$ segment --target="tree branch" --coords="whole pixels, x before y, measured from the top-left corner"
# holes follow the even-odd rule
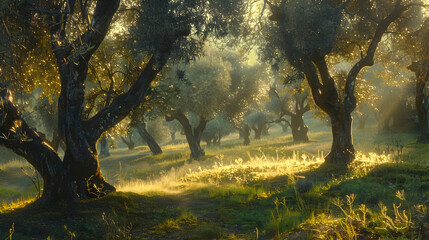
[[[322,91],[326,92],[326,88],[320,83],[319,77],[317,73],[317,69],[316,68],[311,60],[303,56],[302,61],[302,65],[301,69],[304,73],[310,86],[311,91],[316,104],[322,109],[329,114],[330,113],[332,112],[332,107],[329,103],[326,98],[324,97],[328,95]],[[335,97],[335,95],[330,97]]]
[[[0,144],[10,149],[27,160],[42,176],[46,184],[51,183],[56,180],[66,178],[67,173],[61,160],[57,154],[48,143],[43,140],[35,130],[28,126],[26,122],[21,117],[17,109],[11,101],[10,93],[4,88],[0,86]],[[46,190],[49,186],[45,186]]]
[[[186,30],[181,30],[170,36],[166,36],[159,41],[163,41],[162,48],[157,50],[153,55],[140,75],[127,92],[115,97],[110,105],[102,109],[93,117],[84,123],[84,129],[91,133],[88,135],[91,136],[90,142],[96,142],[103,132],[114,126],[129,114],[130,111],[139,106],[150,92],[150,85],[157,75],[162,69],[167,62],[173,45],[178,38],[189,35],[190,33],[190,29]]]
[[[345,106],[349,112],[353,111],[356,106],[356,99],[354,95],[355,85],[356,79],[359,73],[364,67],[371,66],[374,64],[374,56],[379,43],[381,41],[382,37],[387,30],[390,24],[399,18],[402,14],[404,12],[409,9],[412,5],[403,6],[401,5],[402,1],[401,0],[397,0],[394,8],[392,12],[378,24],[374,35],[364,57],[354,65],[348,74],[345,87],[345,95],[344,100]]]

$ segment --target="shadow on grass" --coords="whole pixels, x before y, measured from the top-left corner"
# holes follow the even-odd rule
[[[300,224],[320,214],[341,214],[337,208],[330,203],[332,199],[341,198],[353,193],[357,195],[354,205],[365,204],[375,210],[377,203],[381,201],[388,206],[399,202],[395,195],[397,190],[404,190],[408,204],[427,204],[429,200],[429,168],[409,163],[399,163],[397,164],[385,164],[375,167],[362,177],[353,177],[348,169],[323,165],[321,167],[304,172],[270,178],[260,181],[254,181],[244,185],[213,185],[192,189],[179,195],[155,196],[149,197],[131,193],[114,193],[102,199],[86,201],[72,205],[61,205],[40,206],[32,204],[0,216],[0,237],[6,238],[13,224],[15,231],[14,239],[45,239],[49,236],[56,239],[70,239],[71,234],[75,234],[75,239],[105,239],[107,235],[124,237],[120,239],[225,239],[234,237],[244,239],[256,239],[256,229],[258,229],[259,239],[269,239],[284,232],[300,231]],[[301,191],[297,186],[298,181],[311,181],[311,188]],[[306,236],[312,236],[310,231]]]

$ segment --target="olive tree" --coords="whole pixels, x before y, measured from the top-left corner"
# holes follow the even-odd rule
[[[267,59],[285,59],[294,67],[305,74],[313,98],[316,105],[329,116],[332,128],[333,141],[330,153],[325,158],[325,162],[347,164],[354,160],[355,152],[352,137],[352,113],[356,107],[355,87],[358,83],[356,80],[363,69],[374,64],[374,57],[378,46],[388,30],[399,26],[394,24],[406,11],[417,3],[403,0],[390,1],[377,0],[371,1],[354,1],[348,0],[343,3],[339,1],[315,0],[308,1],[286,0],[281,0],[275,3],[265,0],[266,4],[270,6],[272,14],[269,18],[270,22],[265,25],[266,44],[263,53]],[[343,89],[337,86],[330,69],[330,62],[340,57],[354,59],[355,63],[348,72]]]
[[[283,122],[292,129],[292,137],[295,142],[308,141],[308,127],[305,125],[303,115],[310,110],[310,105],[308,101],[309,94],[308,89],[303,88],[302,84],[303,78],[303,74],[295,71],[287,74],[284,78],[283,82],[280,80],[278,74],[274,74],[275,78],[273,84],[272,84],[268,93],[269,100],[266,104],[266,107],[269,112],[274,115],[274,122],[278,123]],[[274,71],[278,72],[278,69],[273,69]]]
[[[207,123],[206,127],[203,132],[202,136],[202,140],[204,140],[207,144],[207,146],[214,145],[219,145],[221,144],[221,140],[222,138],[227,136],[233,131],[233,127],[231,125],[225,118],[222,114],[220,114]]]
[[[88,74],[89,65],[95,52],[106,37],[113,22],[114,16],[120,6],[120,0],[104,0],[90,1],[85,5],[80,5],[74,0],[52,2],[24,1],[23,5],[2,1],[0,13],[4,16],[8,14],[21,13],[19,17],[10,18],[10,25],[19,26],[16,32],[25,35],[25,27],[34,24],[43,25],[45,35],[50,37],[50,46],[58,72],[60,86],[60,93],[58,103],[58,124],[59,134],[66,146],[64,157],[60,157],[21,116],[14,103],[13,94],[6,83],[0,86],[0,144],[10,149],[27,160],[42,176],[44,183],[43,193],[41,199],[45,201],[72,200],[101,197],[116,189],[106,181],[101,173],[96,146],[103,133],[117,124],[144,101],[150,90],[151,84],[170,59],[191,58],[197,54],[207,37],[224,37],[241,23],[244,9],[242,1],[205,1],[183,0],[179,1],[159,0],[141,1],[137,9],[138,17],[130,31],[131,41],[145,63],[143,69],[127,91],[113,98],[109,104],[88,118],[84,118],[85,100],[85,85]],[[2,48],[13,48],[9,41],[2,41]],[[2,26],[2,35],[8,35],[7,26]],[[15,65],[15,63],[3,58],[8,65]],[[19,24],[20,20],[28,20],[23,24]],[[6,57],[13,57],[18,55],[10,54]]]
[[[169,76],[162,80],[160,84],[160,88],[166,89],[170,88],[177,92],[174,98],[170,98],[167,110],[166,120],[169,121],[175,120],[179,121],[182,126],[191,151],[191,158],[197,159],[205,154],[200,145],[202,135],[207,123],[211,120],[215,118],[216,114],[222,110],[228,95],[228,89],[231,84],[230,69],[230,65],[222,59],[221,54],[213,48],[208,48],[207,54],[196,61],[188,64],[178,65],[171,69]],[[193,115],[194,125],[190,120]]]

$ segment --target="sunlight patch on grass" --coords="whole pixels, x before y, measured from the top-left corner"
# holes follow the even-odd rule
[[[187,183],[201,182],[218,185],[234,183],[237,184],[245,184],[256,181],[259,181],[283,175],[287,175],[317,167],[323,162],[323,158],[320,155],[316,157],[307,155],[304,153],[295,152],[291,157],[267,156],[263,152],[252,156],[249,153],[249,161],[244,161],[240,158],[236,159],[232,164],[225,164],[223,160],[223,155],[219,155],[218,158],[213,167],[209,168],[200,168],[196,171],[189,170],[182,180]]]
[[[0,205],[0,214],[7,213],[5,212],[10,212],[19,208],[21,208],[32,202],[36,200],[37,199],[33,196],[29,196],[25,197],[23,196],[15,200],[11,200],[10,202],[7,202],[3,200],[1,204]]]
[[[375,168],[375,167],[383,164],[392,163],[395,161],[393,156],[390,154],[384,154],[370,153],[366,155],[361,152],[357,152],[355,160],[353,161],[349,167],[350,173],[350,175],[354,178],[362,177],[366,176],[369,172]]]
[[[238,185],[244,185],[281,176],[295,175],[301,172],[309,171],[317,169],[324,161],[322,152],[315,156],[300,152],[293,152],[292,156],[274,156],[269,156],[260,151],[261,153],[252,155],[248,153],[249,160],[246,161],[239,157],[233,161],[224,160],[224,155],[219,155],[213,160],[208,163],[196,161],[191,163],[185,162],[183,166],[173,167],[167,171],[161,171],[159,177],[148,180],[135,179],[127,181],[120,181],[117,187],[119,191],[140,193],[145,194],[163,193],[168,194],[178,194],[190,189],[200,188],[212,185],[219,186],[225,186],[233,184]],[[357,152],[355,161],[351,164],[347,178],[351,178],[362,177],[366,175],[376,166],[387,163],[392,163],[394,158],[390,155],[371,153],[367,155]]]

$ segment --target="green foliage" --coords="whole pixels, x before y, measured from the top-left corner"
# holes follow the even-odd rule
[[[220,138],[228,136],[233,130],[233,128],[229,122],[222,115],[218,115],[217,117],[208,122],[202,136],[202,140],[208,142],[213,141],[215,137],[217,141]]]
[[[241,126],[247,112],[253,107],[261,105],[264,99],[266,94],[265,90],[269,84],[266,80],[267,72],[266,67],[262,64],[249,65],[245,63],[243,57],[237,52],[227,51],[223,53],[223,57],[231,66],[230,77],[231,75],[231,84],[228,90],[228,94],[225,101],[226,103],[225,107],[222,112],[227,120],[236,128]]]
[[[157,142],[162,143],[166,141],[170,136],[168,132],[169,131],[167,126],[164,125],[161,118],[159,118],[148,122],[147,125],[147,130],[149,133]]]
[[[261,111],[251,111],[245,118],[245,122],[249,124],[250,127],[258,127],[259,125],[263,125],[269,122],[270,121],[272,121],[272,117],[269,113]]]
[[[219,51],[213,48],[208,48],[207,55],[194,62],[184,65],[178,65],[173,67],[164,75],[164,79],[160,82],[158,88],[162,90],[158,91],[168,100],[166,107],[167,114],[170,109],[180,111],[184,113],[193,112],[198,116],[208,120],[214,118],[216,114],[222,110],[225,105],[228,94],[228,89],[231,84],[231,78],[229,73],[231,66],[222,59]],[[176,95],[172,95],[171,91],[176,92]]]
[[[261,52],[263,60],[281,62],[276,59],[287,58],[292,65],[295,66],[294,62],[302,58],[303,55],[312,56],[323,56],[331,52],[334,46],[336,38],[342,17],[341,10],[335,8],[325,1],[320,0],[304,1],[296,1],[292,0],[288,1],[282,1],[275,13],[276,21],[273,23],[267,23],[263,30],[266,37],[266,45],[261,47]]]
[[[244,0],[235,1],[223,0],[219,1],[185,0],[176,1],[168,0],[141,0],[139,8],[141,9],[136,26],[131,28],[132,40],[138,52],[142,51],[151,53],[157,50],[165,37],[176,34],[179,38],[175,44],[171,58],[175,60],[186,60],[193,59],[197,56],[201,55],[204,47],[204,42],[209,38],[218,38],[225,37],[228,33],[237,36],[240,34],[246,8]],[[189,35],[182,32],[189,32]]]

